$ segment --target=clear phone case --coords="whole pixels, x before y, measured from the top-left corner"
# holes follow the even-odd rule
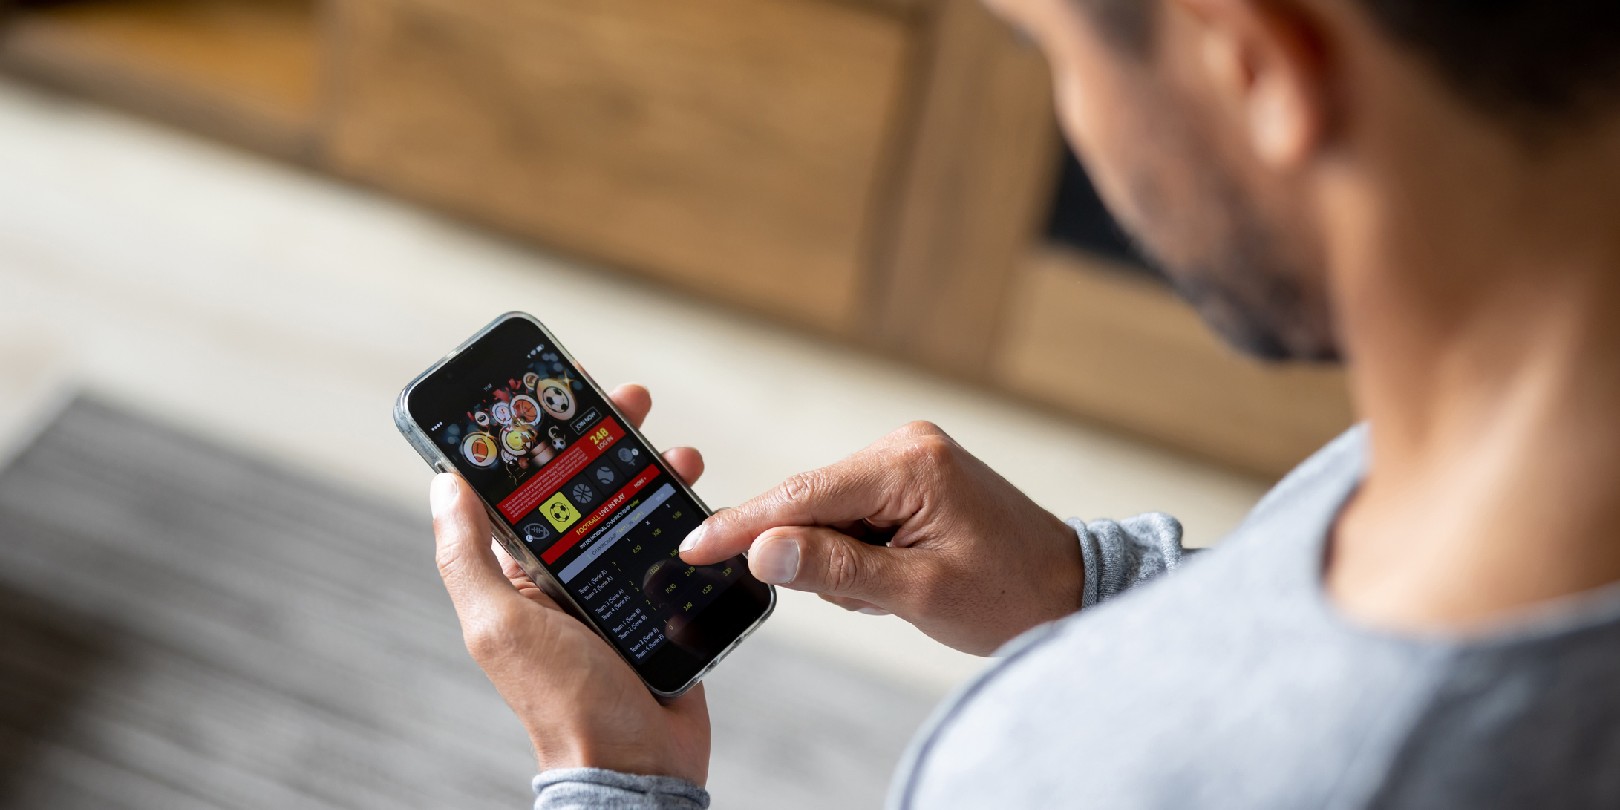
[[[418,385],[464,353],[498,326],[513,319],[521,319],[534,325],[607,406],[627,432],[649,448],[654,446],[616,408],[607,394],[544,324],[526,312],[512,311],[499,316],[408,383],[397,397],[393,412],[396,427],[429,466],[439,472],[457,472],[452,462],[436,448],[430,436],[412,417],[407,406],[409,396]],[[552,574],[521,540],[498,512],[485,500],[484,505],[492,527],[494,537],[542,590],[601,637],[641,677],[635,665],[609,636],[567,592]],[[669,699],[680,696],[694,686],[771,615],[776,605],[776,591],[771,587],[769,604],[759,618],[680,687],[671,691],[660,690],[642,678],[649,690],[661,698]],[[659,457],[656,461],[679,489],[701,508],[705,518],[713,512]]]

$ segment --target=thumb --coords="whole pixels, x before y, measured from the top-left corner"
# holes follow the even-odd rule
[[[458,475],[444,472],[433,479],[430,495],[436,544],[436,561],[443,581],[464,627],[475,617],[499,608],[502,601],[520,597],[503,571],[491,548],[489,521],[480,501]]]
[[[859,599],[889,610],[898,591],[904,588],[905,569],[896,563],[896,549],[869,545],[842,533],[826,528],[789,527],[772,529],[761,535],[752,544],[747,557],[750,571],[763,582],[824,595]]]

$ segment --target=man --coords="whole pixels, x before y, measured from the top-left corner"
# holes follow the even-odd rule
[[[1113,209],[1220,333],[1270,359],[1347,357],[1360,427],[1293,472],[1218,549],[1147,585],[1138,584],[1180,564],[1179,526],[1164,517],[1065,526],[929,425],[908,426],[835,466],[802,475],[706,523],[684,545],[683,558],[701,565],[748,549],[757,576],[853,608],[892,611],[942,642],[974,653],[1002,649],[999,663],[953,701],[916,743],[889,798],[898,807],[1620,807],[1620,303],[1620,3],[1581,0],[996,0],[997,9],[1039,43],[1052,64],[1062,124]],[[486,526],[457,478],[434,482],[440,562],[475,656],[532,733],[539,762],[537,807],[694,807],[706,804],[707,727],[701,692],[661,707],[587,631],[557,612],[518,574],[515,591],[488,548]],[[890,547],[866,547],[839,532],[861,521],[894,532]],[[621,389],[621,405],[643,416],[646,392]],[[674,458],[687,476],[701,471],[696,455],[683,449]]]

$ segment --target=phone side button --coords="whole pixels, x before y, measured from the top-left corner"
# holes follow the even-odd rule
[[[454,472],[453,465],[447,460],[441,459],[434,462],[432,466],[438,472],[443,473]]]

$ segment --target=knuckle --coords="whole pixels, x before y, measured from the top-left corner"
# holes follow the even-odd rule
[[[475,661],[482,663],[505,659],[515,652],[517,646],[512,619],[504,613],[497,613],[468,623],[464,630],[464,640],[468,651]]]
[[[814,499],[824,486],[824,476],[819,472],[805,472],[791,476],[782,483],[779,488],[779,497],[785,504],[804,504]]]
[[[468,626],[464,631],[464,641],[468,652],[475,661],[482,662],[498,659],[506,652],[504,636],[491,623],[481,622]]]
[[[861,583],[862,569],[858,554],[847,542],[827,543],[825,565],[827,591],[836,594],[843,594],[853,590]]]
[[[943,437],[947,434],[935,423],[924,420],[915,420],[904,425],[894,433],[899,436],[913,439],[931,437]]]
[[[447,578],[456,574],[464,564],[464,557],[458,545],[452,544],[442,544],[435,549],[435,563],[441,575]]]
[[[951,463],[954,459],[957,445],[943,433],[915,436],[905,447],[905,455],[908,461],[912,463],[933,467]]]

